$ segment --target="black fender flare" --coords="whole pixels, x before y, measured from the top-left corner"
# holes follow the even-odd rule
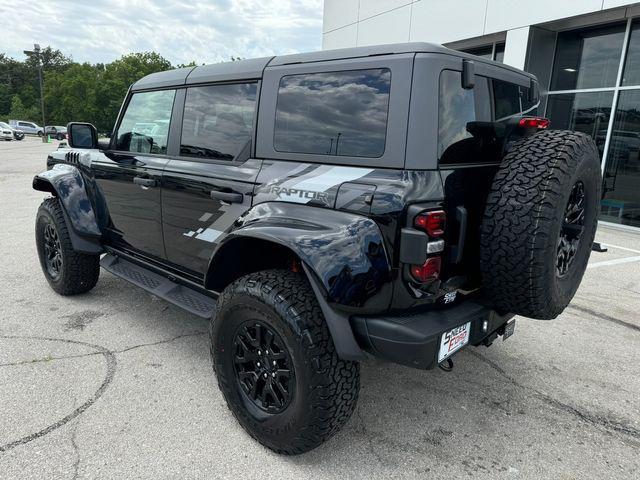
[[[388,308],[392,292],[390,263],[387,256],[382,235],[376,223],[367,217],[351,213],[284,202],[267,202],[254,207],[241,217],[220,242],[213,254],[209,266],[208,275],[216,275],[216,263],[224,254],[227,247],[235,241],[250,238],[271,242],[287,248],[300,259],[326,320],[339,356],[344,359],[359,360],[365,358],[355,339],[349,321],[349,311],[361,312],[373,309],[382,310]]]
[[[82,174],[76,167],[65,164],[55,164],[53,168],[38,174],[33,179],[32,186],[34,190],[48,192],[57,197],[60,201],[65,217],[74,250],[85,253],[98,254],[103,252],[100,240],[102,234],[97,221],[96,215],[88,194]]]

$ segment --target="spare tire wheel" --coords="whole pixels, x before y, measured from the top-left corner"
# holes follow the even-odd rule
[[[584,134],[570,131],[550,130],[536,133],[516,143],[505,156],[495,176],[487,201],[481,229],[481,268],[484,291],[494,307],[500,310],[538,319],[551,319],[557,317],[571,301],[582,279],[590,254],[595,234],[601,194],[601,172],[598,151],[592,139]]]

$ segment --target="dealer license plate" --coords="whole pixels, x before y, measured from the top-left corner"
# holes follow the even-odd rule
[[[471,322],[469,322],[444,333],[442,336],[438,357],[438,363],[443,361],[468,343],[469,339]]]

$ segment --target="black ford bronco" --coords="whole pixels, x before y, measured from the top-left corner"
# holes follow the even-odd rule
[[[296,454],[312,449],[335,433],[352,416],[359,392],[359,362],[371,355],[420,369],[452,368],[451,356],[467,345],[489,345],[498,337],[513,334],[515,314],[543,320],[557,317],[570,302],[585,271],[596,229],[601,179],[597,149],[589,137],[575,132],[550,130],[548,120],[536,116],[539,98],[536,78],[517,69],[430,44],[413,43],[289,55],[179,69],[150,75],[131,85],[110,138],[99,139],[92,124],[69,123],[67,145],[48,156],[47,170],[33,178],[34,189],[50,193],[37,212],[36,243],[44,275],[55,292],[69,296],[93,289],[101,268],[210,321],[211,353],[217,380],[231,411],[254,438],[279,453]]]

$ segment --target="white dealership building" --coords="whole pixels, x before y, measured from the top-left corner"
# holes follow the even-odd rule
[[[440,43],[449,47],[496,60],[532,72],[538,76],[543,96],[538,113],[551,119],[553,128],[567,128],[581,131],[593,136],[602,157],[604,195],[601,220],[633,227],[640,227],[640,3],[615,0],[438,0],[324,0],[323,49],[329,49],[379,44],[419,41]]]

